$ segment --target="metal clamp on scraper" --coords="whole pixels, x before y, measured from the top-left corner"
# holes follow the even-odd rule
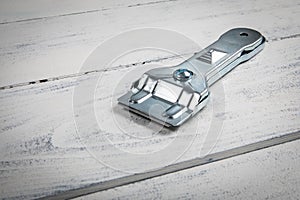
[[[179,126],[193,116],[205,106],[208,100],[209,94],[208,87],[222,77],[239,64],[250,59],[262,50],[266,39],[258,32],[254,30],[246,28],[235,28],[225,33],[215,42],[179,65],[172,67],[155,68],[144,73],[140,79],[134,82],[130,91],[118,99],[119,103],[126,106],[132,111],[146,117],[154,120],[166,126]],[[162,108],[153,113],[150,112],[152,105],[158,105]]]

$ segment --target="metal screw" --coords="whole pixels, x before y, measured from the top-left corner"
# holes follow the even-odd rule
[[[178,69],[173,73],[173,77],[177,80],[182,81],[186,81],[190,79],[193,75],[193,72],[187,69]]]

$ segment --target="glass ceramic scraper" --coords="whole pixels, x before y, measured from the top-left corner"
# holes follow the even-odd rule
[[[176,127],[182,124],[189,119],[204,107],[208,101],[209,93],[208,87],[221,78],[231,70],[241,63],[246,61],[258,54],[264,48],[265,39],[260,33],[254,30],[246,28],[237,28],[229,30],[225,33],[215,42],[206,48],[197,53],[187,60],[177,66],[152,69],[143,74],[142,77],[133,83],[130,91],[118,99],[119,103],[126,107],[130,110],[143,116],[149,118],[166,126]],[[160,109],[155,109],[155,113],[152,109],[154,105],[159,106]]]

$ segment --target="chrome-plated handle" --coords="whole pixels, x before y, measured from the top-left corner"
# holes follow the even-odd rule
[[[159,68],[147,71],[140,79],[134,82],[130,91],[118,99],[119,103],[125,106],[131,110],[146,117],[150,118],[167,126],[179,126],[203,108],[207,103],[209,95],[208,87],[221,78],[239,64],[250,59],[264,48],[265,38],[258,32],[254,30],[246,28],[236,28],[226,32],[215,42],[179,65],[173,67]],[[158,110],[154,113],[150,112],[153,105],[159,105],[162,109]]]
[[[264,45],[265,39],[260,33],[252,29],[244,28],[236,28],[230,30],[225,33],[215,42],[190,58],[185,62],[190,62],[194,65],[198,67],[202,74],[205,75],[209,86],[221,78],[231,70],[238,65],[243,62],[248,60],[254,56],[263,49]]]

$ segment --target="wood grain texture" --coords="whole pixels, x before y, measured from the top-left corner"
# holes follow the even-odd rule
[[[228,159],[207,165],[186,170],[176,173],[163,176],[140,182],[85,196],[77,199],[279,199],[300,199],[300,194],[299,190],[300,182],[299,164],[300,154],[300,140],[247,154]]]
[[[50,1],[45,1],[43,7],[39,2],[31,0],[24,5],[6,1],[0,9],[4,11],[11,8],[15,12],[0,12],[0,63],[1,69],[0,86],[11,85],[15,86],[0,88],[0,198],[35,198],[48,196],[90,186],[130,175],[127,171],[138,172],[162,167],[172,162],[178,162],[200,157],[204,145],[213,146],[212,154],[294,133],[300,130],[300,85],[299,78],[300,54],[299,39],[300,28],[297,19],[299,15],[299,1],[232,1],[228,3],[221,1],[144,1],[140,3],[133,1],[108,1],[101,5],[97,2],[86,3],[63,1],[67,8],[56,6]],[[106,71],[92,71],[88,73],[76,74],[83,61],[100,42],[125,30],[147,26],[164,28],[177,31],[191,38],[204,47],[216,39],[224,31],[237,26],[245,26],[252,27],[262,32],[267,37],[268,42],[263,52],[252,60],[238,67],[211,88],[212,98],[207,107],[198,115],[176,131],[164,129],[153,135],[155,126],[147,127],[148,120],[132,115],[129,121],[117,104],[111,91],[118,86],[118,79],[131,70],[143,71],[154,65],[170,65],[181,61],[180,57],[147,57],[147,63],[143,56],[132,58],[113,66]],[[133,154],[148,154],[162,150],[176,140],[183,146],[188,142],[193,142],[177,160],[169,160],[161,156],[144,159],[141,155],[139,160],[127,160],[126,152]],[[95,101],[87,101],[79,103],[77,109],[82,115],[74,115],[73,90],[82,84],[88,89],[101,74],[102,78],[95,92]],[[222,130],[217,141],[206,140],[211,120],[222,121]],[[100,124],[91,123],[87,117],[93,104]],[[183,46],[180,53],[186,57],[199,49]],[[81,120],[86,129],[77,133],[74,119]],[[123,120],[122,127],[134,135],[123,135],[115,120]],[[108,138],[121,152],[112,151],[108,143],[102,138]],[[125,91],[132,80],[127,80],[116,96]],[[180,152],[175,151],[165,155],[175,158]],[[121,170],[111,169],[117,165]],[[110,195],[109,191],[100,195]],[[224,105],[224,110],[217,105]],[[29,6],[37,3],[37,7]],[[44,79],[50,81],[34,81]],[[15,85],[22,82],[26,84]],[[199,130],[195,135],[194,130]]]
[[[1,17],[0,32],[0,64],[1,68],[0,81],[0,86],[26,82],[77,73],[80,67],[92,50],[105,40],[120,33],[134,28],[149,27],[154,27],[173,30],[183,34],[197,42],[202,47],[207,46],[226,30],[239,26],[252,27],[260,31],[270,39],[278,39],[282,37],[288,37],[299,34],[299,24],[296,20],[299,16],[299,1],[231,1],[230,3],[221,1],[144,1],[140,3],[133,1],[127,1],[120,3],[116,1],[108,1],[102,4],[91,0],[91,4],[77,1],[72,4],[68,1],[59,2],[62,6],[56,6],[50,1],[41,2],[32,0],[19,4],[5,1],[1,7],[4,11]],[[198,51],[198,49],[190,49],[189,52]],[[98,12],[89,12],[92,8]],[[183,49],[181,53],[185,53],[187,49]],[[78,12],[83,14],[69,14]],[[14,10],[8,12],[10,8]],[[15,17],[12,13],[17,13]]]
[[[77,0],[66,0],[56,3],[50,0],[39,1],[33,0],[29,0],[25,2],[21,2],[17,0],[5,0],[1,2],[0,14],[1,24],[21,23],[22,22],[43,20],[48,18],[52,18],[68,16],[75,15],[82,15],[95,12],[101,12],[109,10],[113,10],[122,8],[126,8],[144,6],[155,4],[160,4],[162,3],[176,1],[174,0],[138,0],[124,0],[121,2],[114,0],[101,0],[103,1],[89,0],[84,2]]]
[[[169,130],[164,130],[159,134],[152,136],[151,130],[144,129],[143,136],[148,136],[148,139],[138,140],[134,137],[127,136],[113,126],[112,110],[119,107],[115,104],[111,107],[109,87],[100,84],[96,91],[96,108],[101,111],[105,119],[99,124],[106,125],[106,130],[99,131],[97,126],[89,121],[84,121],[87,129],[78,135],[75,128],[72,101],[72,91],[77,84],[85,84],[88,89],[91,80],[97,78],[100,72],[92,73],[76,77],[9,89],[1,90],[1,138],[0,142],[1,154],[1,196],[5,197],[26,198],[40,197],[50,195],[107,181],[126,176],[128,173],[114,170],[95,159],[87,150],[100,155],[104,162],[119,163],[121,168],[125,168],[133,171],[148,170],[165,164],[164,157],[158,157],[146,160],[141,160],[132,165],[132,162],[127,162],[126,152],[135,153],[146,153],[162,149],[176,138],[183,144],[195,135],[192,130],[200,130],[193,139],[193,143],[177,162],[198,157],[212,119],[223,119],[223,129],[214,148],[211,153],[218,152],[288,134],[298,130],[300,126],[299,117],[299,54],[298,37],[284,40],[269,42],[262,54],[235,69],[220,82],[211,88],[213,94],[217,94],[216,87],[223,85],[225,92],[225,113],[220,110],[213,114],[213,102],[218,100],[213,98],[205,109],[185,126],[180,127],[176,133]],[[106,71],[102,77],[103,82],[115,79],[131,68],[125,67],[121,69]],[[107,142],[103,137],[108,137],[123,153],[112,153]],[[136,128],[135,124],[141,127],[146,123],[143,118],[131,119],[130,127]],[[83,102],[80,108],[83,112],[94,102]],[[135,134],[143,133],[136,130],[131,131]],[[77,117],[84,119],[85,115]],[[292,53],[286,49],[293,49]],[[168,156],[173,156],[172,151]]]

